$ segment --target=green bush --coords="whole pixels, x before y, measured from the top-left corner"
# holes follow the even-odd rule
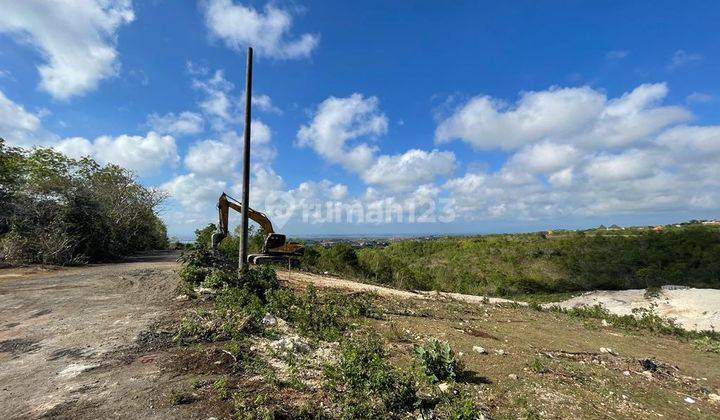
[[[392,366],[386,359],[386,355],[380,337],[375,334],[360,334],[342,342],[337,363],[327,367],[325,371],[326,380],[340,408],[342,418],[380,418],[407,413],[416,409],[420,403],[412,376]]]
[[[439,340],[435,338],[431,338],[423,346],[416,346],[415,350],[415,354],[423,372],[432,382],[446,381],[447,380],[453,381],[460,372],[461,368],[460,363],[456,360],[455,355],[448,342]]]
[[[348,295],[337,293],[330,293],[322,297],[318,295],[316,290],[311,284],[302,295],[298,296],[292,291],[288,289],[281,289],[268,293],[268,310],[294,326],[302,334],[319,340],[334,341],[340,338],[343,332],[349,328],[351,320],[359,316],[369,316],[372,311],[373,296],[365,294]]]

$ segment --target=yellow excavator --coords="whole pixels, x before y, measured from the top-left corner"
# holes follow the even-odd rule
[[[304,246],[299,243],[286,241],[286,235],[275,232],[272,223],[266,215],[253,209],[248,207],[248,218],[259,224],[263,232],[266,236],[260,253],[248,255],[248,263],[253,264],[281,264],[293,267],[299,267],[300,258],[304,252]],[[228,225],[229,213],[229,208],[241,213],[242,211],[242,203],[234,199],[223,192],[217,203],[219,217],[218,230],[211,235],[211,246],[213,250],[216,250],[221,241],[228,235],[229,229]]]

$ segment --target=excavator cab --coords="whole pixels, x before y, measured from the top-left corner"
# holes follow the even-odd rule
[[[262,251],[264,253],[272,252],[272,250],[283,247],[286,243],[286,236],[283,234],[275,233],[271,233],[266,236]]]

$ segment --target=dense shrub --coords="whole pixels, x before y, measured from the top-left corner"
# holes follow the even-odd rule
[[[395,242],[384,248],[366,248],[355,250],[344,244],[331,248],[307,247],[302,267],[311,271],[332,273],[356,278],[363,281],[410,289],[451,291],[472,294],[509,295],[536,293],[570,292],[598,289],[644,288],[668,284],[716,288],[720,287],[720,228],[695,224],[666,230],[659,232],[629,229],[614,235],[602,231],[588,232],[568,232],[550,238],[536,234],[494,235],[471,237],[448,237],[422,241],[410,240]]]
[[[17,264],[27,263],[66,264],[110,259],[140,251],[167,247],[166,227],[155,212],[166,196],[161,192],[143,187],[136,182],[132,173],[115,165],[102,166],[88,158],[74,160],[52,150],[40,148],[31,150],[8,147],[0,138],[0,260]]]

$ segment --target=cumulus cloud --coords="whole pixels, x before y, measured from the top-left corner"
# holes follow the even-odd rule
[[[27,111],[23,106],[14,102],[10,99],[0,90],[0,137],[3,137],[9,144],[17,146],[30,146],[36,144],[41,144],[47,142],[52,136],[43,130],[42,127],[40,116]]]
[[[227,183],[223,181],[210,179],[192,173],[190,174],[180,175],[161,185],[160,188],[168,192],[174,200],[176,200],[188,211],[192,213],[198,213],[207,215],[214,213],[215,208],[212,204],[216,201],[222,191],[227,190]],[[206,218],[206,222],[211,221]]]
[[[515,105],[509,106],[496,99],[485,97],[472,98],[439,124],[435,135],[439,142],[458,138],[479,149],[503,149],[511,153],[499,170],[470,170],[463,176],[448,180],[443,186],[461,216],[471,220],[545,220],[552,225],[564,219],[624,215],[640,215],[720,209],[720,128],[716,126],[683,125],[692,115],[682,107],[661,105],[668,92],[666,84],[643,84],[617,98],[608,98],[599,91],[590,88],[550,89],[546,91],[525,93]]]
[[[205,140],[196,143],[190,147],[184,159],[184,163],[187,168],[194,173],[202,176],[215,175],[222,177],[228,177],[234,173],[238,160],[238,150],[225,143],[214,140]]]
[[[388,119],[379,108],[378,97],[367,97],[357,93],[344,98],[329,97],[319,105],[309,124],[301,126],[298,132],[298,145],[312,148],[316,153],[329,162],[338,164],[350,171],[359,175],[366,183],[379,185],[395,190],[406,190],[433,180],[436,176],[447,175],[455,169],[456,162],[453,152],[429,151],[414,149],[398,155],[378,155],[379,147],[371,142],[377,137],[388,132]]]
[[[134,15],[130,0],[111,1],[105,0],[71,0],[53,1],[31,0],[0,0],[0,32],[10,33],[21,42],[30,44],[41,51],[46,62],[38,66],[40,77],[40,88],[48,92],[56,99],[65,100],[75,95],[80,95],[96,89],[101,80],[117,75],[119,70],[118,53],[115,47],[117,42],[117,33],[120,27],[133,21]]]
[[[152,114],[148,116],[146,125],[156,132],[163,134],[170,134],[178,136],[185,135],[192,135],[202,133],[204,124],[202,116],[193,112],[185,111],[178,114],[171,112],[161,116],[157,114]]]
[[[248,46],[252,46],[258,54],[277,59],[292,59],[308,57],[317,46],[319,42],[319,35],[306,33],[296,37],[291,36],[291,29],[293,22],[292,13],[268,3],[262,11],[230,0],[206,0],[202,3],[205,17],[205,22],[211,36],[222,41],[227,47],[239,52]]]
[[[92,141],[78,137],[63,139],[54,146],[55,149],[71,157],[76,158],[87,156],[92,157],[102,164],[113,163],[141,174],[151,174],[156,172],[165,165],[173,165],[179,160],[174,137],[167,135],[163,136],[152,131],[145,136],[130,135],[110,136],[100,136]]]
[[[323,101],[318,107],[309,125],[303,125],[298,132],[298,138],[300,146],[308,146],[329,162],[337,163],[354,172],[361,172],[373,162],[376,146],[358,140],[366,140],[386,133],[388,125],[387,117],[379,110],[377,97],[365,97],[361,94],[355,93],[346,98],[331,97]]]
[[[421,183],[426,183],[431,181],[436,177],[450,174],[456,167],[455,155],[451,152],[433,150],[429,152],[416,149],[412,149],[402,154],[396,155],[380,155],[373,165],[363,172],[362,177],[366,183],[386,186],[394,190],[403,190]]]
[[[472,98],[439,123],[435,134],[436,142],[441,143],[459,139],[480,150],[504,149],[514,150],[528,144],[544,140],[559,144],[570,144],[580,147],[624,147],[643,140],[665,127],[690,118],[691,114],[685,109],[675,106],[662,106],[658,103],[667,95],[668,89],[664,83],[641,85],[618,98],[608,99],[606,95],[589,87],[571,88],[554,87],[544,91],[523,93],[515,106],[510,106],[499,100],[486,96]]]
[[[689,153],[696,157],[715,159],[720,152],[720,126],[688,126],[682,125],[670,129],[661,134],[657,139],[657,144],[665,147],[671,150],[676,154],[681,153]]]
[[[511,157],[508,166],[514,167],[532,173],[551,173],[571,166],[577,158],[579,154],[576,148],[571,145],[563,144],[555,144],[544,140],[543,142],[528,146],[522,149]]]
[[[233,83],[229,82],[225,77],[223,70],[216,70],[210,78],[206,79],[193,79],[193,87],[203,92],[205,96],[199,103],[200,108],[210,117],[213,127],[217,130],[224,130],[228,124],[240,122],[242,113],[244,110],[244,92],[239,96],[235,96],[231,93],[235,87]],[[268,95],[254,93],[251,98],[253,109],[278,114],[283,112],[273,104],[272,100]],[[206,73],[200,73],[201,76]]]
[[[651,175],[654,167],[653,157],[649,153],[637,150],[632,150],[616,155],[609,155],[605,154],[592,158],[589,162],[586,168],[586,172],[590,177],[590,181],[601,181],[605,182],[622,181],[640,178]]]

